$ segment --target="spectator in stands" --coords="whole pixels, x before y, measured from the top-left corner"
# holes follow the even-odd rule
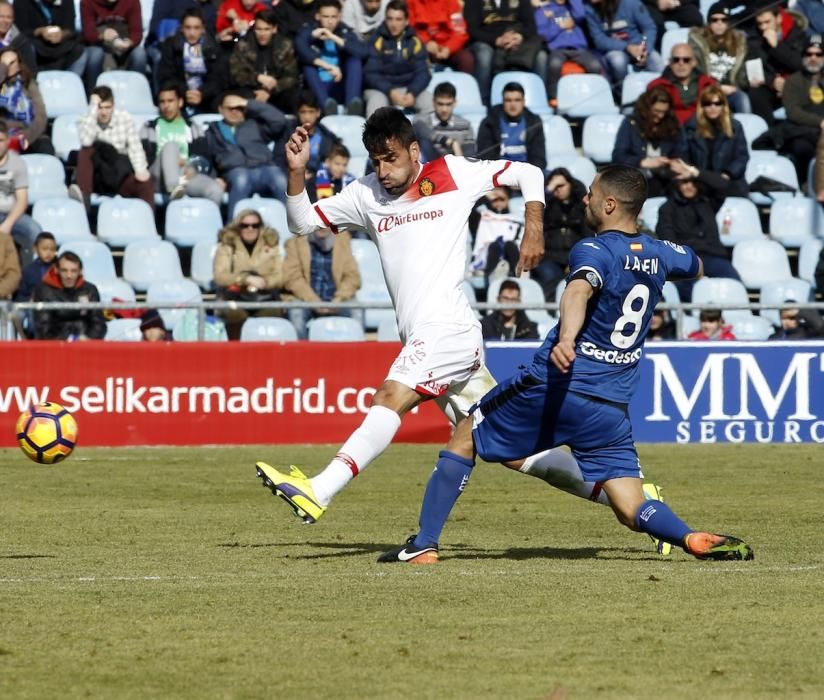
[[[647,341],[658,341],[673,340],[677,337],[675,321],[669,311],[665,309],[655,309],[650,321],[650,329],[647,337]]]
[[[433,111],[417,116],[414,122],[414,128],[424,159],[428,161],[449,154],[460,156],[473,156],[477,148],[471,122],[453,112],[457,103],[455,86],[449,82],[442,82],[437,84],[433,92]]]
[[[672,107],[672,96],[662,86],[648,90],[639,97],[635,104],[634,116],[627,117],[622,123],[617,132],[612,158],[615,163],[640,168],[644,173],[647,179],[650,197],[662,195],[667,192],[672,176],[670,164],[684,155],[685,145],[681,137],[679,124]]]
[[[10,147],[21,153],[41,153],[53,155],[54,149],[47,133],[47,117],[45,105],[36,81],[27,66],[23,64],[19,53],[12,49],[0,50],[0,117],[5,120],[9,131]]]
[[[342,21],[356,32],[357,36],[363,41],[367,41],[369,36],[381,25],[384,19],[386,6],[390,0],[355,0],[351,2],[347,1],[343,3],[342,16]]]
[[[699,0],[642,0],[656,27],[656,39],[655,48],[660,52],[662,37],[666,30],[666,23],[674,23],[681,27],[700,27],[704,24],[699,5]]]
[[[661,77],[655,79],[649,83],[647,90],[657,87],[662,87],[671,95],[674,114],[682,126],[695,114],[699,96],[706,87],[716,84],[715,79],[701,72],[696,65],[695,53],[690,45],[685,43],[680,43],[673,46],[669,60],[669,65],[664,71]]]
[[[689,334],[688,339],[693,340],[707,341],[722,340],[736,340],[735,336],[732,332],[732,326],[726,324],[721,310],[713,309],[702,309],[699,316],[700,324],[700,329]]]
[[[252,27],[256,14],[267,9],[265,4],[256,0],[224,0],[219,7],[215,26],[218,40],[223,44],[224,50],[233,51],[233,44],[246,35]]]
[[[147,58],[142,42],[143,36],[141,7],[140,0],[82,0],[80,5],[83,37],[88,46],[87,86],[95,84],[98,76],[105,70],[120,69],[133,70],[142,74],[146,72]]]
[[[206,34],[214,41],[217,12],[217,6],[209,0],[154,0],[152,14],[146,36],[145,45],[148,61],[152,68],[154,88],[155,92],[166,81],[158,75],[158,69],[161,58],[162,42],[176,34],[180,28],[185,11],[192,9],[198,9],[204,25]],[[181,73],[177,73],[178,80]]]
[[[163,319],[160,314],[156,309],[147,309],[141,318],[140,329],[143,341],[152,342],[172,341],[172,336],[166,328]]]
[[[186,9],[182,17],[179,30],[166,38],[160,45],[160,54],[156,71],[158,83],[155,87],[159,92],[160,86],[176,82],[185,86],[184,99],[184,108],[188,115],[215,111],[218,97],[225,88],[227,80],[227,67],[222,51],[214,38],[207,32],[202,12],[199,8]]]
[[[770,336],[768,340],[803,340],[820,338],[824,333],[824,320],[816,310],[812,309],[785,308],[780,310],[780,318],[781,326]],[[797,299],[786,299],[783,304],[797,303]]]
[[[699,182],[694,179],[684,179],[674,183],[669,196],[658,212],[658,220],[655,233],[659,239],[671,241],[676,244],[690,246],[701,258],[704,265],[704,275],[708,277],[730,278],[740,280],[740,276],[730,262],[727,250],[721,242],[716,217],[719,202],[715,202],[703,193]],[[683,302],[690,301],[695,279],[674,281]]]
[[[74,2],[31,0],[16,0],[14,4],[15,22],[18,27],[30,40],[34,49],[36,65],[30,68],[40,70],[70,70],[82,78],[86,69],[86,53],[82,39],[76,30],[76,15]]]
[[[546,153],[543,124],[539,117],[526,108],[524,90],[520,83],[509,82],[502,89],[502,103],[491,108],[488,115],[479,125],[477,145],[479,156],[485,159],[495,159],[499,158],[530,163],[542,169],[546,169]]]
[[[657,44],[657,29],[645,6],[638,0],[591,0],[586,7],[587,22],[593,46],[604,56],[613,80],[617,83],[622,82],[632,64],[636,69],[657,72],[663,71],[664,63],[661,57],[654,48]]]
[[[739,113],[751,113],[751,106],[747,91],[749,87],[745,66],[748,51],[746,34],[730,25],[730,8],[723,2],[716,2],[708,9],[706,26],[690,28],[688,43],[693,48],[697,69],[715,79],[721,87],[733,111]]]
[[[0,119],[0,234],[10,234],[19,248],[21,261],[25,265],[32,260],[33,245],[42,228],[26,213],[28,206],[28,173],[25,163],[19,154],[9,147],[9,131],[5,122]]]
[[[336,142],[331,145],[322,165],[307,184],[307,191],[312,202],[332,196],[341,192],[343,188],[358,178],[348,171],[350,152],[343,143]]]
[[[475,58],[475,73],[483,102],[488,105],[493,74],[503,71],[534,71],[543,76],[544,71],[537,61],[542,42],[536,33],[533,8],[529,0],[503,0],[496,2],[489,0],[466,0],[464,4],[464,14],[470,39],[470,48]]]
[[[17,299],[20,299],[16,293],[21,282],[21,272],[20,263],[15,245],[11,235],[0,231],[0,300],[10,300],[13,296]],[[26,297],[22,300],[29,300]]]
[[[244,90],[247,97],[253,97],[258,101],[271,103],[285,113],[292,114],[296,111],[300,82],[297,59],[292,41],[278,31],[277,15],[271,9],[256,14],[253,30],[237,43],[230,59],[230,79],[233,87]]]
[[[711,85],[701,92],[696,113],[685,125],[684,130],[686,147],[683,159],[671,162],[670,166],[676,177],[696,179],[702,182],[710,195],[719,202],[729,196],[747,197],[750,192],[744,176],[749,157],[746,139],[741,124],[733,118],[723,90],[717,85]]]
[[[341,0],[318,0],[314,21],[303,26],[295,40],[295,47],[302,67],[304,82],[315,94],[322,105],[324,114],[337,114],[339,102],[346,104],[348,114],[363,115],[362,89],[363,77],[363,63],[371,53],[368,45],[360,40],[356,32],[341,21]]]
[[[485,340],[535,340],[539,338],[537,324],[529,319],[525,311],[519,309],[505,308],[493,311],[484,317],[481,322],[482,333]],[[497,302],[501,304],[521,304],[521,291],[518,282],[507,278],[501,284],[497,298]]]
[[[9,0],[0,0],[0,50],[8,48],[13,49],[18,52],[32,73],[37,71],[36,51],[28,36],[21,31],[15,22],[15,8]]]
[[[824,204],[824,130],[823,128],[817,144],[814,171],[814,183],[808,183],[808,187],[812,187],[812,191],[818,202]]]
[[[315,15],[317,0],[280,0],[272,5],[276,13],[278,21],[279,31],[294,41],[298,33],[304,25],[313,21]]]
[[[475,59],[468,47],[469,36],[459,0],[408,0],[409,23],[425,46],[430,63],[450,67],[459,72],[474,73]]]
[[[286,258],[284,264],[284,300],[295,300],[307,302],[343,302],[353,300],[362,283],[357,263],[352,253],[350,236],[346,231],[333,235],[329,229],[320,229],[306,236],[293,236],[286,241]],[[352,316],[351,310],[319,307],[313,309],[297,308],[289,310],[289,318],[297,330],[299,338],[307,338],[306,325],[310,319],[325,316]]]
[[[387,6],[384,23],[371,35],[369,42],[371,52],[364,69],[364,94],[367,118],[377,109],[391,105],[408,112],[425,113],[432,110],[432,96],[428,89],[430,74],[425,46],[409,25],[409,13],[404,0],[391,0]]]
[[[140,139],[146,154],[155,190],[170,195],[171,199],[177,199],[185,194],[194,197],[204,197],[210,199],[220,206],[226,186],[223,180],[210,177],[198,171],[189,159],[198,158],[207,158],[208,154],[203,127],[187,120],[183,113],[183,91],[177,82],[162,86],[158,96],[159,117],[142,125]]]
[[[244,301],[267,301],[278,300],[283,283],[283,261],[278,243],[279,235],[277,231],[265,225],[259,213],[252,209],[244,209],[237,214],[231,223],[220,231],[219,243],[214,260],[214,279],[218,289],[218,298],[223,300]],[[234,309],[221,312],[230,339],[235,340],[239,338],[242,324],[249,315],[281,315],[277,312]]]
[[[35,288],[43,278],[48,269],[52,266],[57,255],[57,245],[54,235],[49,232],[41,232],[36,236],[34,247],[36,258],[23,267],[21,280],[14,300],[21,301],[30,301]]]
[[[519,248],[516,242],[524,225],[523,216],[517,217],[509,210],[510,192],[506,187],[496,187],[488,193],[470,215],[469,226],[474,238],[470,267],[472,274],[477,277],[484,277],[485,287],[492,278],[514,276],[519,256]]]
[[[309,136],[310,155],[306,170],[308,178],[321,168],[328,156],[333,145],[340,142],[340,138],[321,122],[322,111],[317,96],[311,90],[305,89],[299,93],[296,115],[298,123],[305,126]],[[284,129],[280,139],[274,147],[275,161],[284,171],[287,167],[285,156],[286,143],[291,133],[292,129]]]
[[[775,0],[760,0],[755,20],[758,33],[749,43],[749,59],[761,59],[765,82],[751,80],[749,94],[753,112],[765,119],[770,126],[775,122],[773,111],[781,107],[785,80],[791,74],[802,69],[802,55],[805,46],[808,23],[804,16],[796,12],[785,10]]]
[[[269,143],[278,140],[286,126],[286,119],[282,112],[270,104],[247,99],[233,90],[223,94],[219,109],[223,119],[210,124],[206,134],[206,141],[209,155],[216,167],[218,175],[227,182],[229,193],[228,211],[232,213],[237,202],[255,193],[271,195],[285,202],[286,176],[283,170],[276,165]]]
[[[49,268],[42,280],[35,288],[32,301],[45,302],[72,302],[79,303],[100,302],[100,297],[96,286],[85,280],[82,275],[83,266],[80,258],[74,252],[66,251],[59,256],[55,265]],[[35,338],[40,339],[78,340],[101,339],[106,335],[106,323],[102,310],[81,308],[79,309],[41,310],[35,311]]]
[[[93,89],[90,97],[88,113],[79,120],[78,131],[81,149],[78,153],[76,173],[76,184],[69,186],[69,195],[85,204],[88,210],[92,193],[113,194],[143,199],[155,210],[154,188],[137,128],[130,114],[115,108],[113,92],[109,87],[101,85]]]

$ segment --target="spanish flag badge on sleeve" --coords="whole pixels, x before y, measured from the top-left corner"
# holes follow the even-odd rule
[[[644,249],[642,243],[631,243],[630,246],[630,250],[634,252],[640,252]]]

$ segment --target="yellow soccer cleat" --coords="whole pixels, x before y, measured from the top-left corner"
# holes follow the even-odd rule
[[[663,502],[662,491],[660,487],[650,482],[645,482],[642,487],[644,494],[647,500],[657,500]],[[650,537],[655,545],[657,552],[663,556],[669,556],[671,552],[672,548],[671,544],[655,538],[650,535]]]
[[[262,479],[263,485],[271,490],[273,494],[283,499],[293,510],[296,516],[300,518],[307,524],[313,524],[326,512],[326,507],[319,504],[308,478],[295,465],[290,465],[290,474],[284,474],[264,462],[256,462],[256,475]]]

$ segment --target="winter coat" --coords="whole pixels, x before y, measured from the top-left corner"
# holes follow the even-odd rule
[[[743,90],[749,90],[749,85],[744,64],[748,56],[747,39],[745,33],[739,30],[732,30],[735,38],[735,53],[731,56],[733,63],[723,75],[712,75],[711,70],[710,48],[702,27],[692,27],[689,32],[688,43],[693,48],[697,64],[697,69],[701,72],[715,78],[720,84],[734,86]]]
[[[645,41],[648,47],[656,46],[657,32],[656,26],[646,7],[638,0],[620,0],[611,24],[607,23],[592,4],[586,3],[586,19],[593,47],[602,53],[613,51],[624,52],[629,44],[637,45]]]
[[[11,299],[21,281],[21,270],[18,256],[14,242],[10,234],[0,233],[0,299]]]
[[[321,168],[333,144],[342,142],[340,138],[322,123],[318,122],[315,126],[315,133],[320,134],[320,142],[316,158],[310,152],[310,159],[306,169],[308,173],[314,173]],[[297,125],[297,120],[290,118],[287,127],[274,145],[274,159],[276,164],[285,170],[287,169],[286,154],[285,149],[288,141]]]
[[[215,25],[217,34],[233,26],[233,20],[228,17],[228,12],[233,11],[235,15],[235,19],[245,20],[251,23],[257,13],[267,9],[267,5],[261,2],[257,2],[249,11],[245,8],[240,0],[224,0],[221,4],[219,8]]]
[[[140,0],[117,0],[113,3],[103,0],[82,0],[80,5],[81,13],[83,39],[89,46],[96,46],[102,44],[99,35],[102,28],[116,24],[123,24],[128,27],[128,37],[132,42],[134,46],[139,46],[143,37],[142,23],[143,24]]]
[[[243,40],[239,41],[235,47],[229,62],[229,74],[232,85],[254,89],[259,87],[257,76],[261,73],[266,73],[277,79],[276,94],[291,89],[299,84],[299,75],[297,59],[292,41],[287,37],[279,33],[273,34],[269,45],[263,48],[258,44],[254,32],[250,32]]]
[[[228,141],[220,129],[221,122],[212,122],[206,133],[206,144],[212,161],[221,175],[237,167],[255,167],[274,163],[272,151],[268,147],[269,142],[275,141],[279,138],[286,126],[286,119],[282,112],[273,106],[254,100],[248,100],[246,119],[234,129],[235,144]]]
[[[102,339],[106,333],[106,321],[101,310],[79,309],[81,310],[39,310],[35,312],[35,338],[40,339],[68,339],[73,336],[84,336],[91,339]],[[34,291],[33,301],[52,302],[99,302],[100,298],[96,286],[86,281],[81,274],[74,288],[65,289],[62,285],[55,266],[51,266]]]
[[[411,93],[416,96],[425,90],[429,84],[430,76],[426,49],[411,27],[407,27],[402,36],[396,39],[389,34],[384,23],[369,38],[370,54],[364,68],[364,87],[378,90],[387,95],[393,88],[405,88]]]
[[[409,11],[409,26],[413,28],[424,45],[430,40],[449,49],[450,55],[454,55],[467,44],[469,37],[461,6],[458,0],[409,0],[407,4]],[[360,0],[355,1],[360,4]]]
[[[279,32],[294,40],[299,31],[308,23],[314,22],[315,6],[315,0],[280,0],[273,8],[277,18]]]
[[[311,286],[311,244],[308,236],[294,236],[286,241],[286,258],[284,264],[284,279],[283,286],[286,293],[280,297],[284,300],[297,300],[309,302],[318,302],[322,300]],[[351,235],[346,232],[336,233],[332,254],[332,275],[336,290],[332,302],[346,301],[352,299],[361,286],[361,278],[358,266],[351,249]]]
[[[515,326],[511,328],[506,328],[500,311],[495,311],[482,318],[481,323],[482,335],[485,340],[532,340],[539,339],[537,324],[529,319],[525,311],[518,309],[515,313]]]
[[[464,4],[464,15],[471,42],[481,42],[494,47],[496,39],[507,31],[513,30],[522,34],[525,39],[535,36],[535,29],[533,9],[529,0],[501,0],[499,7],[491,0],[466,0]]]
[[[787,116],[787,121],[799,125],[811,127],[816,130],[820,129],[820,125],[824,117],[824,103],[816,104],[810,99],[810,95],[812,83],[812,78],[810,74],[803,70],[790,75],[786,80],[784,87],[783,100]]]
[[[226,87],[227,83],[227,68],[223,53],[216,40],[207,33],[203,37],[203,43],[202,47],[206,70],[200,91],[202,95],[201,109],[207,110],[214,108],[217,99]],[[185,39],[181,33],[177,32],[163,41],[161,45],[161,57],[158,67],[158,79],[161,86],[168,83],[185,84],[184,63],[183,55]]]
[[[14,4],[15,24],[26,36],[33,46],[36,56],[38,70],[65,70],[82,55],[84,48],[76,29],[76,15],[74,2],[50,2],[42,3],[37,0],[16,0]],[[40,37],[34,37],[34,30],[46,26],[58,26],[70,32],[59,44],[53,44]],[[49,19],[43,8],[47,9],[51,16]]]
[[[722,132],[717,134],[714,139],[705,139],[698,131],[696,120],[692,118],[686,124],[684,128],[686,143],[685,161],[701,170],[710,170],[717,173],[727,173],[732,181],[743,179],[749,158],[749,154],[745,136],[741,124],[736,120],[732,120],[733,135],[731,139]]]
[[[264,226],[250,254],[242,240],[239,232],[230,226],[222,230],[219,237],[220,242],[214,258],[214,281],[219,288],[225,289],[234,285],[245,286],[247,277],[251,274],[259,275],[264,278],[267,290],[281,289],[283,285],[283,261],[278,243],[278,232],[271,228]]]
[[[586,14],[582,0],[569,0],[564,4],[559,4],[551,0],[545,4],[536,8],[534,12],[536,31],[543,39],[549,51],[561,49],[588,49],[588,42],[585,34],[586,20]],[[564,29],[559,25],[558,20],[571,19],[576,23],[572,29]]]
[[[677,244],[690,246],[699,256],[706,255],[728,259],[726,248],[721,244],[716,218],[716,209],[708,197],[701,194],[692,199],[687,199],[675,190],[658,210],[658,220],[655,232],[659,239],[670,241]]]
[[[481,123],[478,130],[477,146],[479,157],[486,159],[500,159],[500,149],[502,137],[500,122],[500,118],[503,113],[502,105],[497,105],[489,109],[489,114]],[[546,169],[546,149],[542,122],[540,118],[525,107],[524,114],[526,121],[526,134],[527,162],[542,169]]]
[[[20,284],[15,295],[15,300],[20,301],[30,301],[35,288],[42,280],[46,273],[52,265],[52,263],[47,263],[37,258],[23,268]]]
[[[321,49],[323,42],[319,39],[315,39],[311,33],[320,26],[317,21],[313,21],[303,26],[295,38],[295,50],[302,66],[312,66],[315,60],[321,57]],[[370,49],[368,44],[360,40],[355,31],[341,22],[335,30],[335,34],[344,40],[344,45],[337,48],[342,57],[351,56],[366,59],[370,54]]]
[[[572,247],[581,239],[594,235],[585,220],[585,207],[582,200],[587,190],[586,186],[578,180],[572,180],[571,196],[567,203],[548,195],[544,212],[544,229],[545,257],[562,267],[568,266],[569,254]]]
[[[46,133],[48,120],[45,105],[37,83],[33,77],[28,83],[23,86],[23,90],[31,102],[33,115],[32,121],[27,125],[20,121],[16,121],[9,115],[0,116],[6,123],[9,128],[21,130],[30,144]],[[0,64],[0,85],[5,81],[8,70],[6,65]]]
[[[203,16],[207,35],[214,36],[217,13],[217,7],[209,0],[204,1],[198,0],[154,0],[153,8],[146,39],[147,46],[158,43],[158,34],[161,22],[167,20],[180,21],[185,11],[189,9],[199,9]]]
[[[764,65],[764,72],[767,85],[771,85],[776,76],[786,76],[802,69],[802,59],[807,39],[806,31],[809,24],[807,19],[802,14],[789,10],[780,9],[782,39],[773,48],[758,34],[750,40],[748,59],[761,58]]]
[[[696,112],[699,95],[707,86],[718,84],[715,79],[696,70],[690,76],[693,87],[697,82],[697,88],[694,92],[694,101],[684,102],[683,89],[679,81],[668,66],[659,78],[655,79],[649,83],[647,90],[657,87],[661,87],[669,93],[672,99],[672,109],[682,127]]]
[[[732,325],[726,325],[721,327],[718,333],[711,337],[704,332],[700,330],[695,331],[689,334],[688,340],[711,341],[736,340],[736,336],[732,332]]]
[[[639,167],[641,161],[647,157],[647,146],[648,142],[641,131],[640,125],[635,117],[626,117],[620,126],[617,133],[612,158],[613,163],[635,167]],[[660,147],[662,157],[679,158],[684,155],[685,144],[680,134],[668,139],[664,139],[651,145]]]

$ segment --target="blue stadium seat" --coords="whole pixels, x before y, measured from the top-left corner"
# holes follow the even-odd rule
[[[203,240],[196,242],[192,249],[190,265],[190,274],[192,279],[205,291],[212,291],[214,284],[213,278],[214,270],[213,262],[218,243]]]
[[[26,165],[29,183],[28,190],[28,199],[30,206],[41,199],[67,197],[68,191],[65,182],[65,172],[63,164],[56,156],[44,154],[24,154],[22,158]]]
[[[137,299],[134,289],[125,280],[118,278],[112,278],[96,281],[95,284],[99,293],[101,301],[107,302],[116,299],[125,302],[133,302]]]
[[[657,226],[659,209],[666,201],[666,197],[651,197],[647,199],[642,207],[639,218],[650,231],[654,233]]]
[[[592,183],[597,173],[596,165],[589,158],[572,153],[570,154],[555,154],[548,163],[548,170],[558,167],[566,167],[572,175],[583,183],[588,188]]]
[[[385,285],[383,273],[378,250],[375,244],[370,239],[353,239],[351,242],[352,253],[356,260],[360,272],[363,287]]]
[[[771,151],[760,151],[756,150],[751,152],[745,172],[745,179],[750,185],[761,175],[771,178],[790,186],[796,191],[800,191],[796,170],[791,160],[787,157],[778,155]],[[773,201],[783,197],[790,197],[793,193],[772,192],[771,198],[759,193],[751,193],[750,198],[756,203],[762,205],[771,205]]]
[[[547,335],[558,323],[559,319],[551,315],[548,319],[538,323],[538,334],[540,339],[543,340]]]
[[[757,114],[741,113],[736,113],[732,117],[741,124],[747,143],[748,148],[751,152],[751,144],[760,135],[767,131],[768,126],[765,120]]]
[[[128,282],[138,291],[146,291],[154,281],[177,280],[183,279],[179,255],[176,247],[168,241],[154,240],[138,240],[130,243],[126,246],[123,257],[123,278]]]
[[[673,304],[677,304],[681,302],[679,290],[672,281],[666,281],[663,287],[662,294],[662,300],[667,303]]]
[[[769,233],[772,238],[780,242],[786,247],[799,247],[808,239],[824,237],[824,216],[821,205],[813,199],[802,195],[793,197],[783,197],[776,200],[770,209],[769,224]]]
[[[759,296],[760,304],[781,304],[789,300],[800,302],[810,301],[812,294],[812,285],[808,281],[798,278],[791,278],[783,280],[776,280],[765,283],[761,288]],[[780,325],[780,315],[778,309],[762,309],[760,315],[770,321],[776,327]]]
[[[252,209],[258,212],[265,224],[278,232],[280,248],[283,253],[286,240],[293,235],[288,227],[288,222],[286,208],[282,202],[273,198],[264,198],[257,195],[252,197],[239,200],[236,204],[231,216],[233,218],[237,216],[239,212],[245,209]]]
[[[369,157],[362,141],[363,129],[365,122],[365,118],[354,115],[330,115],[322,118],[321,123],[328,128],[341,139],[346,146],[352,156]]]
[[[105,340],[117,342],[138,342],[142,341],[142,333],[140,329],[141,322],[141,318],[116,318],[107,322]]]
[[[433,74],[428,87],[429,91],[433,92],[436,86],[442,82],[450,82],[456,89],[456,102],[455,113],[468,118],[468,114],[479,114],[486,115],[486,109],[483,105],[477,81],[473,75],[467,73],[454,71],[440,71]]]
[[[661,76],[659,73],[651,71],[629,71],[622,82],[621,101],[622,108],[628,108],[631,112],[636,101],[646,90],[648,84],[653,80]]]
[[[377,340],[381,342],[401,342],[396,320],[394,319],[384,319],[379,325],[377,331]]]
[[[545,304],[546,300],[544,295],[542,286],[535,280],[525,277],[523,278],[505,278],[518,283],[520,287],[522,303],[530,303]],[[537,323],[541,323],[549,319],[550,315],[548,311],[544,309],[530,309],[525,312],[531,320]],[[490,281],[487,293],[487,299],[491,302],[497,301],[498,292],[504,279],[498,278]]]
[[[117,279],[113,257],[110,249],[105,244],[93,239],[82,239],[74,241],[66,241],[59,248],[59,254],[70,250],[79,256],[83,264],[83,274],[86,279],[95,284],[102,281]]]
[[[732,257],[732,264],[741,277],[743,284],[750,289],[760,289],[768,282],[789,279],[792,275],[786,250],[780,243],[768,239],[742,240],[734,246]]]
[[[563,117],[556,115],[543,115],[542,117],[545,141],[547,162],[549,162],[557,155],[566,155],[576,153],[572,131],[569,122]]]
[[[98,209],[97,230],[98,238],[111,246],[122,247],[134,241],[141,240],[155,241],[159,239],[152,208],[142,199],[117,197],[103,199]]]
[[[362,284],[361,288],[357,291],[355,299],[360,302],[367,303],[391,303],[391,297],[384,281],[382,279],[379,284],[374,283],[366,284]],[[366,330],[376,330],[384,320],[388,319],[395,320],[395,314],[392,308],[385,309],[375,308],[365,308],[363,315],[363,325]]]
[[[36,78],[38,87],[42,95],[46,110],[47,118],[52,119],[65,115],[81,116],[89,110],[84,86],[80,77],[71,71],[51,70],[38,72]]]
[[[349,161],[348,172],[357,178],[359,178],[366,174],[366,167],[369,159],[368,156],[360,156],[351,156]]]
[[[583,125],[582,144],[583,154],[598,164],[611,163],[617,132],[626,117],[619,114],[600,114],[587,117]]]
[[[692,291],[692,300],[693,304],[712,305],[735,304],[749,305],[749,298],[746,287],[738,280],[727,278],[713,278],[705,277],[698,280],[695,284]],[[725,320],[730,323],[737,319],[753,317],[750,309],[732,309],[724,311]],[[699,315],[698,310],[692,310],[692,316],[697,319]]]
[[[135,71],[123,70],[113,70],[101,73],[96,82],[97,86],[106,85],[112,89],[116,108],[134,115],[152,115],[157,116],[158,110],[154,103],[150,86],[146,76]]]
[[[188,279],[182,278],[178,279],[161,279],[151,282],[146,292],[146,302],[154,306],[163,303],[185,303],[202,301],[201,291],[196,283]],[[158,310],[164,322],[165,327],[170,330],[174,328],[183,313],[184,309],[162,308]]]
[[[757,208],[751,199],[738,197],[727,197],[722,206],[716,214],[716,220],[722,244],[728,247],[733,247],[741,240],[759,240],[764,238],[764,234],[761,229],[761,223]],[[729,218],[729,233],[724,233],[725,226],[724,222]]]
[[[241,328],[240,340],[246,342],[289,342],[298,340],[297,331],[291,322],[285,318],[269,317],[249,317],[244,322]]]
[[[34,205],[32,212],[32,217],[44,230],[54,234],[56,241],[59,245],[66,241],[85,239],[93,240],[85,208],[82,203],[67,197],[58,198],[44,198],[37,201]]]
[[[689,28],[678,28],[676,29],[669,29],[665,31],[661,39],[661,50],[660,54],[665,62],[669,61],[672,47],[676,44],[681,43],[688,43]]]
[[[364,340],[364,333],[362,325],[356,320],[348,317],[332,316],[310,319],[307,325],[308,331],[308,339],[312,341],[335,342],[355,342]]]
[[[735,336],[737,340],[745,340],[760,341],[767,340],[775,330],[772,323],[767,319],[762,316],[751,316],[753,317],[736,319],[732,324],[732,332]]]
[[[573,117],[585,117],[596,114],[615,114],[620,111],[614,103],[612,89],[607,79],[601,75],[591,74],[564,75],[559,79],[557,94],[557,113]]]
[[[814,285],[815,284],[814,273],[821,251],[824,247],[824,241],[815,239],[806,241],[800,246],[798,258],[798,276]]]
[[[523,87],[526,107],[536,115],[552,114],[553,110],[548,103],[548,99],[544,82],[536,73],[523,71],[505,71],[496,74],[492,81],[490,91],[490,104],[494,106],[502,103],[504,86],[508,83],[513,82],[518,83]]]
[[[56,118],[52,126],[51,138],[56,154],[62,161],[66,162],[72,151],[78,151],[81,147],[78,131],[78,116],[71,114],[65,114]]]
[[[211,200],[203,198],[187,198],[171,201],[166,208],[165,223],[165,238],[180,247],[187,247],[195,245],[200,240],[216,242],[220,229],[224,226],[219,206]]]

